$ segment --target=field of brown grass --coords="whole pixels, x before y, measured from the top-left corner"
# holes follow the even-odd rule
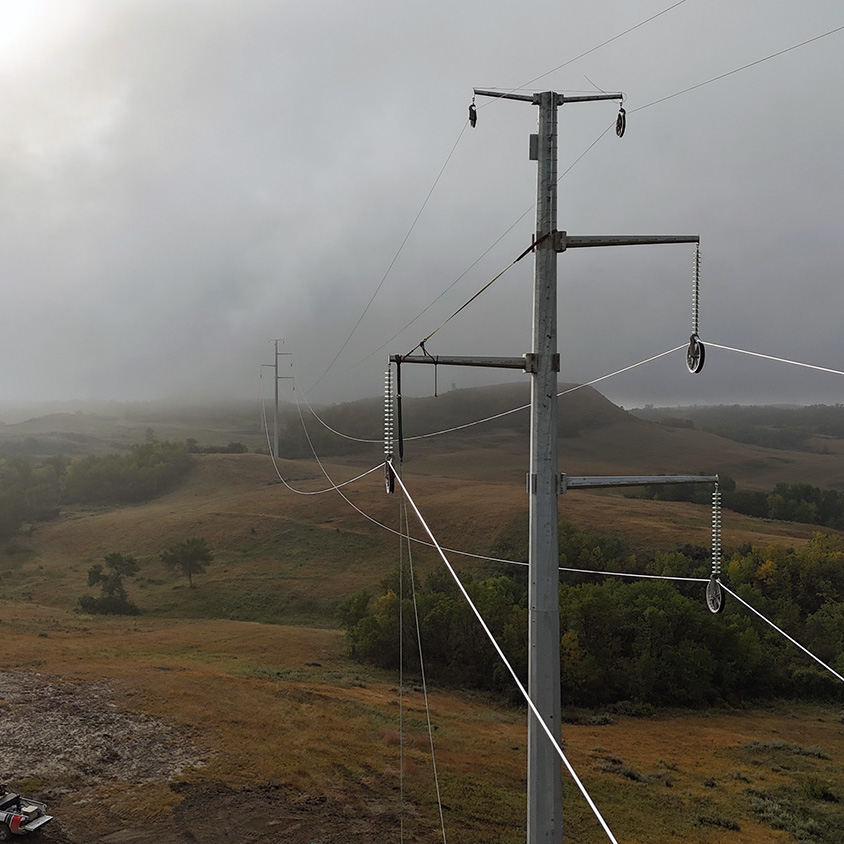
[[[414,683],[400,696],[396,678],[349,661],[338,631],[219,621],[83,619],[56,609],[4,603],[0,655],[4,668],[71,682],[83,707],[88,685],[107,681],[119,709],[175,726],[186,734],[199,759],[168,782],[109,780],[107,762],[97,779],[95,757],[78,774],[40,783],[60,821],[55,830],[73,841],[184,841],[173,829],[189,828],[200,841],[209,826],[230,822],[219,811],[238,793],[243,812],[260,811],[246,826],[255,841],[344,841],[357,829],[360,841],[399,841],[401,784],[407,803],[404,813],[406,841],[439,841],[423,697]],[[617,716],[603,725],[565,723],[563,733],[567,753],[621,842],[762,842],[794,840],[760,821],[748,792],[782,796],[818,783],[838,794],[844,745],[840,709],[828,707],[784,706],[765,711],[667,713],[646,719]],[[513,843],[524,839],[525,714],[474,695],[432,689],[429,702],[449,839]],[[587,842],[603,840],[580,796],[566,787],[566,841]],[[286,837],[277,822],[295,815],[305,837]],[[400,782],[400,716],[404,722],[404,778]],[[815,812],[835,810],[837,805],[818,801]],[[151,740],[148,753],[161,752]],[[817,756],[799,752],[816,747]]]
[[[45,834],[45,841],[172,844],[236,834],[244,841],[291,842],[400,841],[440,841],[423,700],[416,677],[400,693],[397,677],[351,662],[332,613],[338,601],[363,587],[374,592],[397,565],[398,538],[359,513],[336,493],[297,495],[278,482],[270,458],[254,454],[202,455],[184,485],[157,500],[133,507],[73,507],[0,552],[0,670],[39,678],[55,700],[69,700],[83,733],[85,705],[102,706],[106,687],[117,710],[142,723],[161,723],[160,742],[180,741],[191,760],[180,773],[133,779],[106,753],[87,759],[57,753],[55,769],[15,772],[12,741],[3,730],[21,706],[0,699],[0,739],[8,752],[2,767],[13,784],[48,798],[58,820]],[[761,711],[666,712],[647,718],[573,712],[562,730],[567,752],[621,843],[718,842],[824,841],[811,831],[841,813],[844,731],[838,707],[783,704]],[[429,699],[448,839],[505,844],[524,840],[525,713],[476,695],[434,688]],[[522,537],[526,520],[524,437],[519,431],[498,429],[486,436],[408,443],[404,480],[439,540],[448,547],[484,554]],[[844,476],[843,455],[781,452],[733,443],[711,435],[632,420],[619,421],[561,440],[560,463],[571,474],[723,472],[760,489],[784,479],[827,486]],[[709,544],[708,507],[572,491],[561,500],[560,515],[584,529],[622,536],[636,549],[670,549],[685,543]],[[138,557],[142,572],[126,585],[142,616],[122,619],[80,616],[72,610],[85,592],[88,568],[112,550]],[[725,514],[723,540],[728,550],[746,542],[798,544],[810,538],[811,527]],[[168,545],[190,536],[204,536],[216,558],[191,589],[158,558]],[[342,491],[355,506],[390,529],[399,527],[400,501],[384,493],[381,471]],[[566,785],[566,841],[576,844],[605,840],[579,795]],[[315,461],[280,460],[277,468],[292,486],[311,493],[327,485]],[[381,461],[377,446],[371,454],[331,459],[324,468],[340,482]],[[432,552],[420,547],[414,558],[421,573],[440,564]],[[455,554],[457,568],[465,571],[481,564]],[[92,736],[92,749],[110,740],[101,732]],[[152,741],[148,753],[167,755]]]
[[[399,497],[386,495],[380,470],[343,491],[351,503],[386,528],[374,524],[335,492],[307,496],[294,494],[278,482],[268,456],[246,455],[198,455],[195,470],[181,488],[146,504],[118,508],[80,507],[67,510],[58,520],[40,525],[30,537],[21,540],[14,555],[0,550],[0,572],[14,573],[6,593],[8,597],[28,599],[69,610],[86,591],[87,569],[111,551],[135,555],[143,570],[132,586],[132,599],[145,611],[174,616],[222,617],[316,624],[330,623],[335,603],[363,588],[375,591],[397,566],[398,539],[387,529],[399,529]],[[527,502],[521,483],[417,474],[411,463],[405,473],[405,483],[442,544],[450,548],[483,555],[525,533]],[[621,536],[637,549],[672,549],[687,542],[706,546],[709,542],[710,516],[707,506],[626,498],[621,495],[571,491],[561,500],[560,516],[587,530]],[[728,550],[747,542],[799,544],[811,537],[812,527],[725,514],[723,543]],[[171,544],[191,536],[204,536],[215,555],[215,562],[195,580],[194,590],[162,565],[158,555]],[[278,461],[285,480],[303,491],[320,490],[328,483],[308,462]],[[360,463],[325,464],[331,477],[341,481],[360,473]],[[421,572],[441,563],[429,549],[420,546],[416,555]],[[479,564],[455,554],[455,564],[464,571]],[[413,535],[426,540],[422,527],[411,525]]]

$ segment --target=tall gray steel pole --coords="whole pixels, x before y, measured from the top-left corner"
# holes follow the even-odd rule
[[[552,91],[534,94],[473,89],[476,95],[529,102],[539,107],[538,134],[531,138],[531,158],[538,161],[534,291],[532,326],[532,352],[525,356],[524,369],[531,373],[530,468],[528,478],[530,528],[529,533],[529,615],[528,692],[551,735],[560,738],[561,700],[557,501],[561,480],[557,465],[557,376],[560,367],[557,349],[557,254],[570,248],[621,245],[637,245],[700,242],[697,235],[671,235],[571,236],[557,230],[557,108],[567,103],[622,99],[620,92],[570,97]],[[528,767],[527,844],[562,844],[562,760],[531,709],[528,714]],[[463,365],[490,365],[514,368],[514,360],[498,358],[482,362],[454,358],[452,362]],[[598,485],[595,478],[576,478],[578,486]],[[424,362],[420,359],[401,358],[413,362]]]
[[[557,259],[553,237],[557,223],[557,125],[558,95],[552,91],[534,95],[539,106],[536,235],[532,337],[529,503],[530,523],[529,546],[529,591],[528,692],[553,735],[560,737],[561,715],[558,525],[557,410],[557,375],[559,368],[557,349]],[[560,844],[562,840],[562,762],[533,713],[528,713],[527,844]]]

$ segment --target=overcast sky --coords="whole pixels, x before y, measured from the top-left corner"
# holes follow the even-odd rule
[[[609,130],[560,182],[559,227],[573,234],[700,233],[702,256],[701,336],[707,341],[844,370],[841,222],[844,209],[843,31],[667,101],[650,103],[844,25],[841,0],[686,0],[652,21],[574,62],[559,66],[672,5],[670,0],[559,2],[332,0],[320,3],[266,0],[4,0],[0,5],[0,269],[2,276],[0,400],[258,396],[261,364],[272,363],[271,338],[284,338],[298,386],[315,402],[339,401],[380,392],[387,353],[407,352],[520,253],[532,237],[536,165],[528,159],[528,135],[536,129],[536,108],[528,103],[478,100],[478,126],[466,128],[472,88],[625,92],[629,126],[623,140]],[[588,381],[686,342],[690,333],[691,245],[580,250],[559,256],[561,381]],[[622,404],[844,401],[844,379],[711,348],[701,375],[687,373],[682,352],[600,384],[602,392]],[[519,263],[428,343],[434,354],[520,355],[530,350],[531,257]],[[567,104],[559,110],[561,173],[615,121],[616,103]],[[409,379],[408,392],[433,392],[433,372],[420,366]],[[440,370],[440,388],[472,384],[470,370]]]

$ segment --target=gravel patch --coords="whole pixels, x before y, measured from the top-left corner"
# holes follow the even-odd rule
[[[187,766],[202,764],[202,754],[192,743],[190,733],[150,716],[120,710],[115,703],[111,687],[106,683],[70,683],[61,679],[31,672],[0,672],[0,782],[40,779],[49,784],[51,793],[55,795],[73,789],[117,781],[136,783],[170,780]]]

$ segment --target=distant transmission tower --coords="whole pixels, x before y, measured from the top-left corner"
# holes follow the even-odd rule
[[[274,405],[273,428],[273,457],[277,459],[279,454],[279,380],[293,380],[293,376],[279,376],[278,363],[280,357],[285,356],[292,357],[292,353],[279,352],[278,348],[279,344],[285,342],[281,339],[275,339],[268,341],[274,343],[274,360],[273,364],[262,364],[262,367],[271,367],[274,371]]]

